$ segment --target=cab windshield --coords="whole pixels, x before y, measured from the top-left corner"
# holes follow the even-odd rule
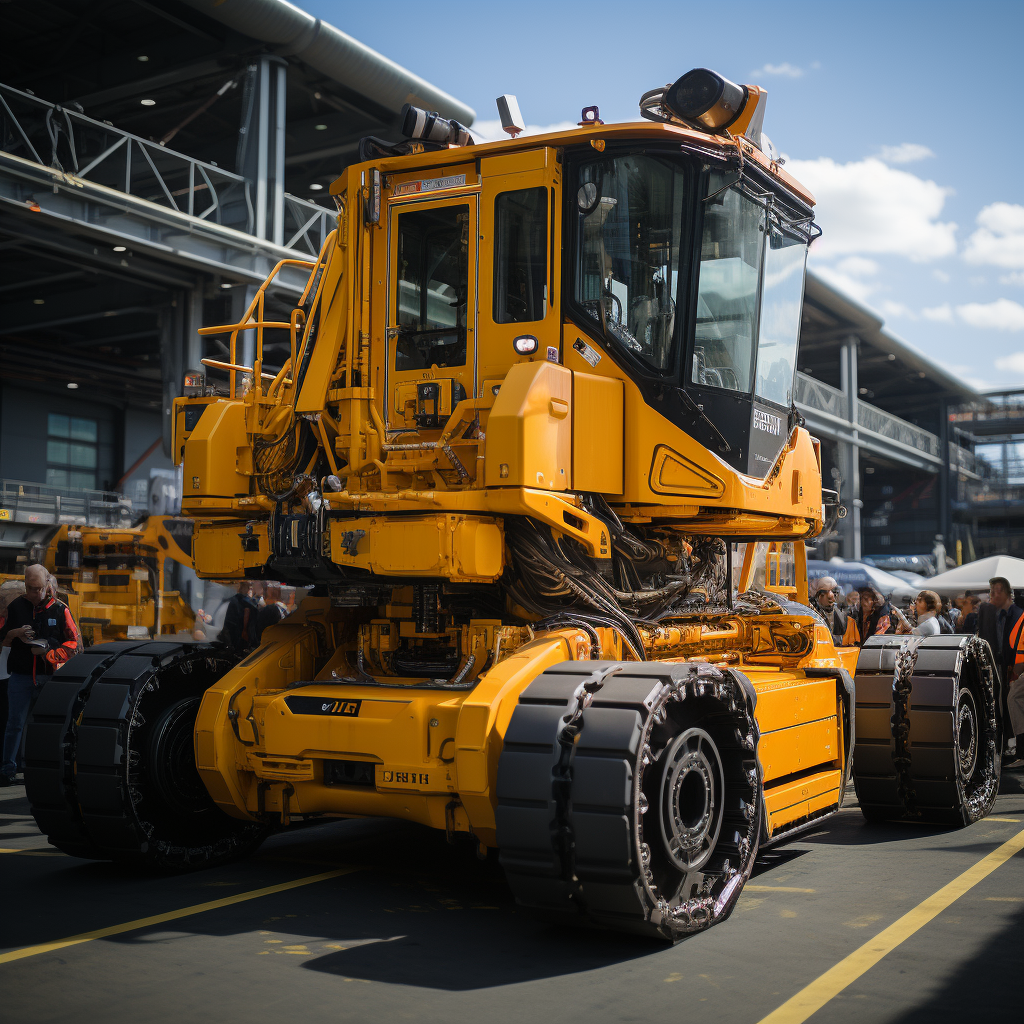
[[[689,218],[697,217],[701,226],[696,295],[692,314],[693,346],[679,384],[748,396],[789,409],[792,403],[807,248],[806,232],[792,227],[773,197],[741,183],[735,170],[706,173],[698,196],[696,166],[686,161],[648,154],[633,154],[588,161],[578,166],[575,200],[579,211],[575,303],[599,324],[601,332],[661,375],[676,372],[677,348],[689,334],[680,318],[686,304],[686,287],[680,296],[680,273],[689,278],[689,240],[681,251]]]
[[[674,359],[680,238],[686,199],[686,169],[677,163],[647,155],[631,155],[588,163],[580,168],[576,200],[580,212],[579,266],[575,298],[582,308],[627,350],[661,372],[672,369]]]

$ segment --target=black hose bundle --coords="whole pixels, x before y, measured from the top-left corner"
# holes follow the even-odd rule
[[[542,617],[541,626],[561,625],[606,626],[618,630],[635,656],[642,660],[644,647],[638,626],[651,625],[669,616],[699,611],[725,602],[725,548],[720,538],[702,538],[693,545],[665,541],[625,525],[600,495],[585,498],[588,511],[605,523],[612,538],[611,572],[589,556],[580,544],[531,520],[506,518],[505,533],[511,556],[511,569],[502,580],[507,597],[526,611]]]

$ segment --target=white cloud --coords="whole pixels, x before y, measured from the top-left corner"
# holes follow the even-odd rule
[[[848,256],[836,264],[836,269],[840,272],[856,278],[863,278],[872,276],[878,273],[880,267],[876,261],[860,256]]]
[[[811,189],[817,199],[816,218],[825,233],[811,249],[819,260],[853,254],[886,254],[904,256],[916,262],[926,262],[953,254],[956,249],[956,224],[939,220],[949,189],[905,171],[890,167],[875,156],[844,164],[824,157],[812,160],[791,160],[785,168]]]
[[[815,265],[815,273],[833,287],[859,302],[866,303],[869,297],[876,287],[874,283],[839,271],[835,268],[827,265]]]
[[[889,300],[884,300],[881,304],[881,311],[886,317],[909,319],[917,319],[916,314],[907,306],[901,302]]]
[[[894,146],[883,146],[878,156],[883,161],[890,164],[903,164],[915,162],[935,156],[934,152],[928,147],[921,144],[905,142]]]
[[[961,320],[973,327],[984,329],[1004,331],[1024,331],[1024,306],[1014,301],[1003,298],[989,303],[970,303],[957,306],[956,311]]]
[[[1002,202],[997,202],[983,208],[975,219],[979,227],[969,238],[963,256],[968,262],[976,264],[987,264],[1015,270],[1024,269],[1024,206]]]
[[[996,368],[1001,371],[1015,373],[1020,375],[1024,375],[1024,352],[1016,352],[1006,356],[997,358],[995,361]]]
[[[777,65],[768,63],[761,68],[751,72],[752,77],[765,76],[774,76],[792,78],[801,78],[804,74],[804,69],[786,62]]]
[[[502,130],[500,119],[492,120],[476,120],[469,130],[478,142],[505,140],[511,137]],[[564,121],[546,125],[527,125],[525,131],[520,137],[528,135],[536,135],[576,128],[577,122]]]
[[[935,307],[923,308],[920,313],[924,318],[936,322],[952,323],[953,319],[953,310],[949,303],[945,303]]]
[[[1024,286],[1024,272],[1018,271],[1004,275],[999,278],[1000,283],[1008,285],[1019,286]]]
[[[933,277],[943,283],[949,283],[950,279],[950,275],[946,272],[939,269],[932,270]]]

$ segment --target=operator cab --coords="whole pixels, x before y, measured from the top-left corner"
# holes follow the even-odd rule
[[[796,420],[793,397],[807,248],[814,232],[811,207],[754,163],[738,161],[737,150],[723,150],[718,160],[708,148],[675,144],[609,149],[597,157],[591,148],[567,154],[566,235],[572,250],[568,263],[574,276],[566,311],[580,327],[599,334],[644,395],[645,401],[739,471],[763,479],[775,462]]]

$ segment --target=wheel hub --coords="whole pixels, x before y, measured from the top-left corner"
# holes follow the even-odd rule
[[[955,727],[956,727],[957,753],[962,776],[966,781],[973,776],[977,764],[978,748],[978,729],[976,708],[973,697],[969,690],[963,688],[958,697]]]
[[[161,796],[170,806],[183,813],[195,813],[209,808],[210,800],[195,765],[193,735],[200,697],[191,697],[179,701],[164,710],[155,723],[150,751],[150,775]]]
[[[666,853],[677,868],[686,871],[697,869],[706,862],[716,843],[721,826],[723,810],[724,780],[720,757],[712,739],[704,730],[695,728],[686,731],[675,739],[663,756],[665,764],[661,787],[661,833]]]

